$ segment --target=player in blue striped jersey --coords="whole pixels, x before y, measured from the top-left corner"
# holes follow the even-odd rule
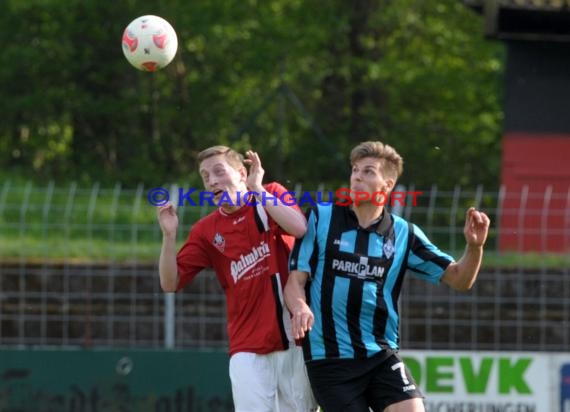
[[[303,239],[297,240],[290,258],[291,274],[285,289],[286,302],[293,316],[292,327],[295,338],[302,339],[306,365],[315,397],[325,412],[365,412],[371,409],[377,412],[424,412],[423,396],[398,354],[399,336],[398,300],[405,273],[409,271],[417,277],[433,283],[444,282],[456,290],[468,291],[475,282],[483,256],[483,247],[488,233],[489,217],[471,207],[467,212],[464,233],[467,245],[463,256],[457,261],[437,248],[418,227],[387,211],[382,205],[381,193],[390,194],[403,170],[403,159],[393,148],[380,142],[363,142],[351,151],[352,174],[350,179],[351,205],[318,205],[308,212],[308,229]]]

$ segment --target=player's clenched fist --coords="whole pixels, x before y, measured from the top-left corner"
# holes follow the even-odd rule
[[[468,245],[473,246],[483,246],[487,237],[490,224],[490,218],[484,213],[479,211],[472,207],[466,211],[466,220],[464,230],[464,234]]]

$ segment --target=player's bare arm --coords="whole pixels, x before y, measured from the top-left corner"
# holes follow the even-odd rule
[[[481,264],[483,256],[483,248],[487,237],[490,224],[490,220],[485,213],[478,211],[474,208],[469,208],[466,213],[466,220],[464,228],[464,234],[466,241],[466,248],[464,254],[457,262],[451,263],[443,274],[442,281],[446,283],[454,289],[461,291],[467,291],[472,287],[477,277]]]
[[[306,219],[302,213],[295,209],[279,202],[275,204],[272,202],[267,202],[264,206],[268,213],[279,225],[285,231],[296,238],[301,238],[305,234],[307,227]],[[264,172],[259,155],[255,152],[247,150],[244,162],[249,165],[249,171],[246,183],[249,190],[254,191],[260,194],[259,202],[261,199],[261,194],[266,191],[262,184]],[[268,194],[269,197],[274,194]]]
[[[309,275],[307,272],[297,271],[290,271],[290,274],[284,290],[284,296],[286,304],[292,316],[292,332],[295,339],[303,338],[307,332],[311,330],[314,322],[314,316],[306,302],[305,285]]]
[[[176,234],[178,226],[178,218],[174,206],[171,202],[167,202],[166,204],[157,208],[157,217],[163,234],[162,243],[159,261],[159,273],[161,286],[164,292],[175,292],[177,287],[178,281],[176,254]]]

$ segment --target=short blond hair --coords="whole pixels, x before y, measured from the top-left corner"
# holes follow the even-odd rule
[[[364,158],[374,158],[380,160],[380,165],[382,173],[387,177],[396,180],[400,177],[403,171],[403,159],[392,146],[387,145],[379,141],[368,141],[361,143],[352,149],[350,156],[351,165]]]
[[[197,158],[198,164],[200,164],[206,159],[218,155],[224,155],[227,162],[231,166],[237,170],[244,166],[243,161],[243,156],[236,151],[227,146],[221,145],[217,145],[208,148],[198,153]]]

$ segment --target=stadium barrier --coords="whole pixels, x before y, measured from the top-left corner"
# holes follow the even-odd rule
[[[0,349],[0,410],[26,412],[101,412],[105,411],[162,412],[216,412],[233,411],[233,406],[227,369],[228,357],[223,352],[145,350],[20,350]],[[424,394],[427,412],[471,411],[476,412],[570,412],[570,353],[563,353],[404,350],[401,354]]]
[[[0,411],[37,412],[100,412],[107,411],[128,412],[217,412],[234,411],[228,373],[228,354],[221,352],[145,350],[76,350],[72,349],[36,350],[22,350],[1,348],[0,353]]]

